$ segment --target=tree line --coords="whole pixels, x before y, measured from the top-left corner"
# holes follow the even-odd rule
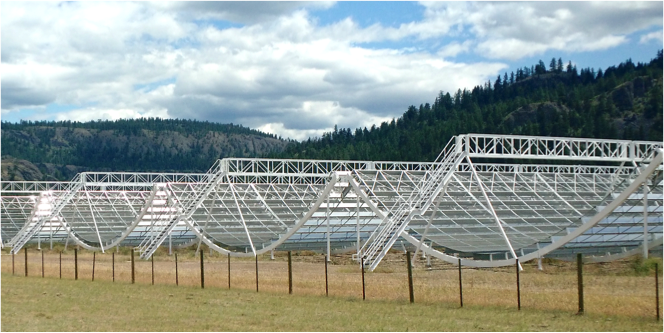
[[[377,160],[429,161],[434,159],[452,136],[467,133],[507,134],[662,141],[662,53],[661,49],[649,63],[633,63],[631,59],[605,69],[584,68],[579,71],[570,61],[564,67],[562,59],[551,59],[548,69],[541,59],[538,64],[500,75],[493,81],[467,89],[459,89],[453,93],[441,91],[432,103],[409,106],[401,117],[366,128],[337,128],[316,138],[289,144],[283,152],[271,154],[270,157],[287,158]]]
[[[259,157],[275,151],[281,151],[287,142],[274,135],[233,124],[220,124],[204,121],[150,118],[108,121],[75,122],[71,121],[22,121],[18,123],[2,122],[2,152],[3,160],[8,160],[8,156],[28,161],[38,166],[47,178],[67,179],[67,174],[62,167],[68,165],[77,166],[90,171],[133,171],[156,172],[205,172],[218,159],[228,157]],[[53,167],[44,164],[56,164],[61,172],[53,174]]]

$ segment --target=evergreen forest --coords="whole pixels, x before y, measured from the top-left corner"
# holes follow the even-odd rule
[[[86,171],[178,172],[205,172],[212,166],[215,160],[226,157],[257,157],[283,150],[287,142],[276,136],[233,124],[221,124],[192,120],[143,118],[111,121],[105,120],[87,122],[57,121],[23,121],[19,123],[2,122],[2,141],[3,179],[58,180],[70,180],[77,172]]]
[[[282,152],[271,156],[285,158],[363,160],[433,161],[452,136],[467,133],[508,134],[662,141],[662,50],[648,63],[633,63],[630,59],[604,70],[588,68],[578,70],[570,61],[565,65],[561,58],[551,60],[548,66],[540,60],[538,64],[498,76],[495,80],[469,90],[465,89],[450,93],[441,91],[433,102],[410,106],[400,118],[367,128],[335,129],[321,137],[291,144]]]
[[[82,122],[62,121],[22,121],[18,123],[2,122],[2,180],[67,180],[82,171],[185,172],[204,172],[220,157],[260,157],[306,159],[432,161],[453,135],[469,133],[510,134],[663,141],[662,112],[663,99],[662,76],[662,50],[648,63],[633,63],[630,59],[605,69],[586,68],[578,70],[571,62],[553,58],[547,65],[542,61],[529,67],[524,67],[472,88],[448,92],[441,91],[432,101],[407,107],[402,117],[366,128],[337,128],[319,137],[297,142],[234,124],[221,124],[204,121],[156,118]]]

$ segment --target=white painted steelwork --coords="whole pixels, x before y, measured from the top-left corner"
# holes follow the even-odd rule
[[[253,256],[277,249],[308,249],[321,252],[355,252],[372,270],[400,237],[431,256],[457,261],[445,254],[451,251],[484,260],[463,259],[463,264],[485,267],[511,264],[516,256],[522,261],[534,256],[564,256],[579,252],[615,256],[618,248],[630,251],[644,244],[662,244],[662,164],[658,154],[663,144],[656,142],[469,134],[454,137],[434,162],[283,160],[234,158],[220,160],[205,174],[83,172],[71,182],[2,182],[1,239],[16,252],[30,239],[72,240],[85,248],[103,251],[120,244],[136,246],[146,259],[168,238],[176,246],[203,242],[218,252],[240,256]],[[644,179],[648,186],[631,191],[619,205],[613,202],[632,189],[637,179]],[[514,163],[514,159],[530,163]]]

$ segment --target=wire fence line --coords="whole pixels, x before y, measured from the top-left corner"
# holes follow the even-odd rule
[[[655,283],[653,275],[640,276],[627,274],[621,267],[614,272],[598,271],[604,268],[598,264],[587,264],[589,269],[583,280],[586,312],[610,315],[655,317]],[[576,311],[578,303],[576,270],[545,265],[544,271],[538,271],[535,263],[528,263],[520,275],[519,291],[521,307],[548,310]],[[492,306],[517,307],[517,295],[516,278],[513,269],[475,269],[463,268],[463,304]],[[459,303],[459,277],[455,266],[432,259],[430,268],[418,262],[413,270],[414,301],[420,303],[448,303],[452,306]],[[381,269],[365,275],[366,298],[407,302],[409,298],[408,273],[404,254],[392,254]],[[85,251],[78,253],[78,280],[92,280],[94,263],[94,281],[114,281],[118,283],[131,283],[131,255],[124,253],[93,253]],[[292,265],[293,294],[325,296],[326,280],[323,255],[295,255]],[[28,277],[36,278],[52,278],[75,279],[74,252],[40,251],[31,248],[28,252]],[[328,266],[329,297],[362,298],[362,276],[360,267],[347,258],[338,256]],[[283,254],[278,254],[273,261],[267,254],[257,260],[259,292],[282,293],[287,294],[289,290],[288,264]],[[135,284],[176,285],[175,256],[156,255],[154,261],[134,260]],[[230,258],[230,285],[232,289],[256,290],[256,262],[251,258]],[[205,253],[204,258],[205,288],[229,288],[228,256],[209,256]],[[178,286],[200,287],[200,261],[190,251],[178,254]],[[25,257],[23,252],[14,256],[2,253],[2,273],[25,276]]]

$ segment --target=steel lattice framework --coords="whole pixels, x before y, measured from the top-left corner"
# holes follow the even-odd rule
[[[434,162],[401,162],[290,160],[229,158],[217,161],[206,174],[163,173],[115,173],[83,172],[69,182],[2,182],[1,233],[3,246],[10,246],[15,254],[28,242],[73,242],[87,249],[104,251],[119,245],[134,245],[144,258],[149,258],[159,246],[186,246],[205,243],[213,250],[237,256],[253,256],[273,250],[304,249],[323,252],[352,252],[373,271],[390,248],[405,241],[416,250],[455,264],[461,256],[463,265],[488,267],[514,264],[516,258],[522,261],[549,256],[565,257],[581,252],[593,255],[594,260],[610,260],[662,245],[662,142],[468,134],[454,137]]]

